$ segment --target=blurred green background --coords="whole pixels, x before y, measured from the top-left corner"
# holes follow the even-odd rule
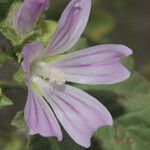
[[[92,9],[89,21],[83,36],[75,47],[75,49],[78,49],[98,44],[107,43],[118,43],[123,44],[129,47],[134,51],[134,55],[126,60],[123,60],[124,64],[131,70],[132,74],[130,79],[122,83],[109,86],[94,86],[90,87],[78,85],[74,85],[81,88],[100,100],[110,111],[112,113],[114,120],[114,127],[104,127],[96,132],[92,139],[92,146],[88,149],[95,150],[148,150],[150,146],[150,86],[149,82],[150,78],[150,43],[149,45],[150,37],[150,1],[146,0],[92,0]],[[19,67],[11,61],[7,61],[2,66],[0,63],[0,83],[4,81],[10,81],[12,84],[12,88],[10,89],[5,85],[2,87],[4,95],[8,97],[13,101],[14,105],[4,108],[3,103],[7,98],[2,96],[0,91],[0,150],[27,150],[25,149],[34,150],[74,150],[85,149],[75,144],[64,132],[65,136],[64,141],[59,144],[55,138],[46,139],[39,136],[35,136],[26,138],[25,129],[22,117],[22,113],[19,113],[13,122],[11,122],[18,111],[23,110],[25,104],[27,93],[25,90],[13,85],[12,76],[16,73]],[[49,20],[57,21],[66,5],[68,4],[69,0],[51,0],[51,5],[48,11],[45,12],[45,18]],[[11,4],[15,1],[11,0],[0,0],[0,22],[6,17]],[[4,53],[10,47],[10,43],[5,38],[2,33],[0,36],[0,54]],[[6,105],[11,105],[11,101],[7,100],[8,104]]]

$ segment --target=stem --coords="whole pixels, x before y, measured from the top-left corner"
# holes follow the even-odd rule
[[[4,90],[13,89],[24,89],[26,88],[22,85],[17,84],[17,83],[5,81],[0,81],[0,88],[1,86]]]

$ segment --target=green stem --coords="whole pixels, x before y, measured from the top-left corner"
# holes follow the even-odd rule
[[[13,89],[24,89],[26,88],[22,85],[17,84],[17,83],[5,81],[0,81],[0,88],[1,86],[4,90]]]

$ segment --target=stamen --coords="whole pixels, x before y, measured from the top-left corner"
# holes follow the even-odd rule
[[[65,75],[62,71],[56,68],[54,68],[48,64],[44,62],[41,62],[37,63],[34,67],[34,71],[35,69],[34,74],[35,74],[41,77],[45,80],[50,82],[52,84],[57,85],[61,85],[65,84],[66,80]]]
[[[53,68],[49,70],[51,71],[50,72],[48,78],[50,83],[60,85],[64,84],[66,80],[65,81],[65,76],[63,72],[57,69]]]

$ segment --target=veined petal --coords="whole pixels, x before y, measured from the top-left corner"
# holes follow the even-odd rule
[[[39,134],[45,137],[56,136],[60,142],[61,139],[62,141],[62,133],[59,125],[57,120],[54,115],[50,107],[43,98],[36,93],[32,88],[29,88],[28,91],[28,97],[27,102],[25,108],[24,115],[25,113],[25,120],[27,124],[29,132],[30,135]]]
[[[40,57],[40,55],[42,52],[44,48],[44,45],[40,42],[36,41],[25,45],[23,49],[23,59],[22,66],[24,71],[29,73],[30,71],[30,66],[33,61],[39,57]]]
[[[22,35],[23,35],[32,31],[40,14],[43,10],[47,9],[49,5],[49,0],[25,0],[20,7],[20,8],[17,9],[13,16],[12,21],[12,25],[16,30],[18,32]]]
[[[64,57],[59,59],[51,65],[60,70],[64,73],[67,81],[86,84],[112,84],[120,82],[126,79],[130,76],[130,72],[121,64],[120,59],[120,58],[124,56],[128,56],[132,54],[132,50],[122,45],[103,44],[105,45],[100,45],[89,48],[75,52],[71,54],[69,54]]]
[[[58,26],[52,40],[46,49],[44,53],[44,57],[47,57],[47,55],[51,55],[58,54],[64,52],[68,50],[73,46],[74,46],[80,37],[86,26],[88,20],[91,7],[91,0],[71,0],[71,1],[64,11],[62,15],[58,24]]]
[[[28,86],[30,78],[32,77],[30,77],[31,69],[31,65],[33,61],[38,59],[39,58],[40,60],[40,56],[44,48],[44,45],[40,42],[36,41],[25,45],[23,49],[23,59],[22,64],[21,64],[23,69],[25,73],[25,84]]]
[[[91,142],[90,141],[91,137],[93,134],[97,129],[99,127],[106,125],[112,125],[112,118],[110,114],[106,108],[99,102],[93,97],[82,91],[76,88],[66,85],[60,89],[54,88],[49,84],[48,83],[41,80],[40,80],[36,82],[40,85],[45,97],[53,109],[57,118],[60,122],[64,128],[74,141],[78,143],[80,145],[84,147],[89,147]]]

